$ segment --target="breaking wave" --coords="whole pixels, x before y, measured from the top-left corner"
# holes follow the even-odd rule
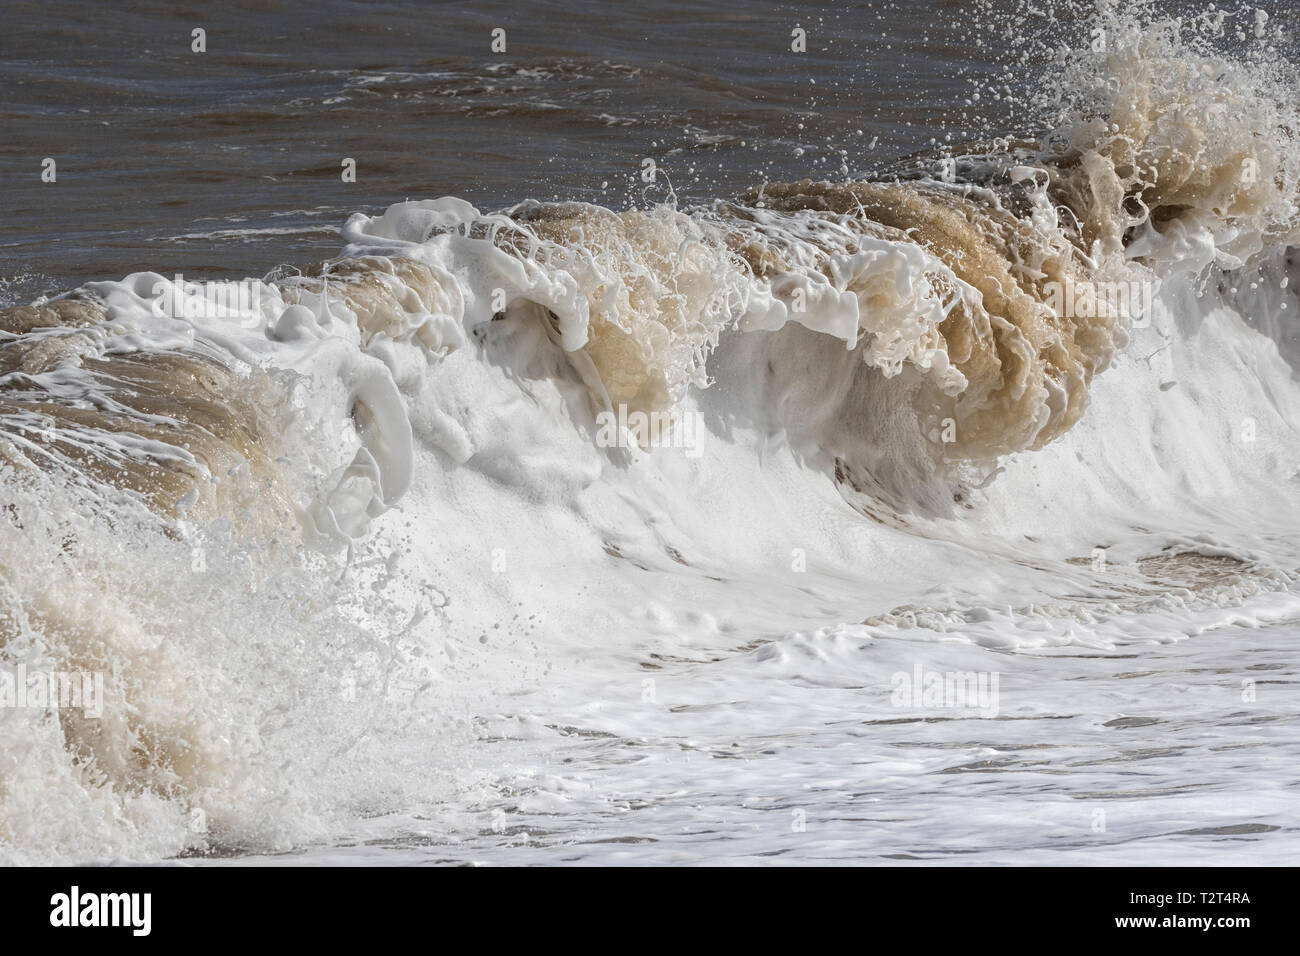
[[[330,818],[430,799],[452,787],[444,762],[402,757],[422,741],[472,737],[439,678],[457,655],[423,645],[422,621],[452,622],[457,601],[479,612],[458,621],[468,637],[495,620],[522,628],[519,595],[486,591],[479,563],[455,564],[481,527],[570,535],[553,573],[569,576],[574,554],[667,553],[677,564],[742,573],[719,542],[736,521],[829,486],[847,503],[845,539],[879,526],[984,550],[985,560],[1012,561],[1034,524],[1060,522],[1060,565],[1138,523],[1173,530],[1178,509],[1239,532],[1240,551],[1191,539],[1134,545],[1135,580],[1095,592],[1111,611],[1076,602],[1046,617],[1098,621],[1182,594],[1188,608],[1289,588],[1297,558],[1281,536],[1240,523],[1250,498],[1293,499],[1300,404],[1293,311],[1300,178],[1295,81],[1268,51],[1275,26],[1256,18],[1240,50],[1219,53],[1234,27],[1221,12],[1183,21],[1110,16],[1085,45],[1055,53],[1055,83],[1039,94],[1040,136],[984,142],[912,159],[868,180],[770,183],[701,209],[528,202],[487,214],[456,198],[406,202],[347,221],[338,259],[245,282],[198,283],[145,271],[0,314],[0,659],[9,667],[104,674],[103,717],[47,709],[6,711],[0,758],[0,846],[13,859],[151,858],[222,848],[283,848],[329,833]],[[870,618],[939,628],[971,621],[972,595],[928,608],[918,594]],[[688,474],[645,423],[674,427],[702,415],[712,450]],[[1057,448],[1055,484],[1002,471]],[[583,533],[520,515],[550,506],[577,514]],[[1248,464],[1231,464],[1245,424],[1268,439]],[[447,541],[446,567],[419,566],[420,543]],[[770,485],[746,477],[789,453]],[[1117,379],[1100,411],[1093,396],[1103,378]],[[460,694],[487,693],[467,676]],[[1212,495],[1230,504],[1207,515]]]

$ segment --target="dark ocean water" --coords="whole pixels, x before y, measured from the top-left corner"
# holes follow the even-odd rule
[[[21,2],[7,4],[0,46],[0,84],[5,89],[0,157],[5,228],[0,244],[0,273],[7,302],[141,269],[222,276],[260,275],[279,262],[305,263],[334,253],[346,215],[406,199],[453,194],[492,209],[526,198],[586,200],[616,206],[664,200],[672,189],[682,202],[730,196],[765,179],[834,178],[866,172],[943,139],[1012,128],[1014,98],[970,100],[972,81],[987,89],[1009,51],[979,41],[980,27],[959,2],[801,4],[668,2],[368,3],[327,0],[307,5],[268,2],[96,4]],[[653,158],[662,174],[649,188],[639,177],[645,158]],[[45,156],[57,161],[57,182],[40,181]],[[342,182],[341,161],[356,159],[357,182]],[[807,30],[807,52],[791,51],[794,28]],[[206,53],[191,52],[193,29],[206,30]],[[492,30],[506,30],[506,52],[492,52]]]

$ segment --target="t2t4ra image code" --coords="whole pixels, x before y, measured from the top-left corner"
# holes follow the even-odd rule
[[[0,37],[4,235],[0,257],[0,862],[348,865],[1278,865],[1299,861],[1300,417],[1300,56],[1289,2],[1217,6],[1176,0],[775,3],[684,0],[442,3],[91,4],[14,0]]]

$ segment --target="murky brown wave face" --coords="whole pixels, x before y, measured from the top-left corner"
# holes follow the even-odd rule
[[[7,425],[0,453],[9,464],[24,470],[37,468],[138,494],[163,516],[176,517],[182,501],[195,519],[245,511],[254,500],[260,510],[287,508],[267,449],[275,447],[264,409],[281,401],[280,393],[258,376],[249,377],[212,356],[178,350],[114,352],[112,338],[123,333],[102,328],[104,309],[92,299],[72,299],[0,310],[0,332],[16,333],[0,342],[0,417]]]

